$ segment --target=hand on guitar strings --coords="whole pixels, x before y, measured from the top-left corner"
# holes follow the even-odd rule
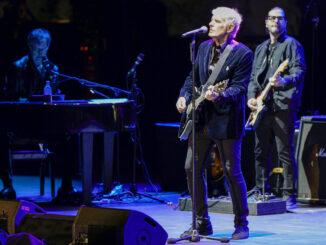
[[[250,109],[252,111],[256,111],[258,107],[257,104],[257,100],[254,98],[252,98],[248,100],[247,105]]]
[[[218,99],[220,95],[220,93],[214,91],[214,86],[210,85],[207,90],[205,94],[205,98],[210,101],[214,101]]]
[[[185,97],[179,97],[177,103],[176,102],[176,107],[179,112],[179,113],[183,113],[186,109],[187,108],[186,101]]]
[[[269,78],[269,82],[270,82],[272,86],[277,87],[283,87],[287,84],[286,83],[285,79],[280,76],[276,76],[275,78],[274,76]]]

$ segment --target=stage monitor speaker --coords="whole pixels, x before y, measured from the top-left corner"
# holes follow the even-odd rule
[[[167,232],[154,220],[150,217],[140,212],[134,210],[101,208],[81,206],[73,225],[73,244],[86,244],[93,245],[97,244],[124,245],[162,245],[166,244],[167,236]]]
[[[10,234],[12,234],[16,233],[16,230],[24,216],[29,213],[40,214],[45,212],[42,208],[31,202],[26,201],[22,200],[20,201],[12,200],[14,201],[4,200],[0,200],[0,229],[2,229],[6,231]]]
[[[44,240],[45,244],[50,245],[69,245],[72,241],[72,231],[73,223],[76,217],[76,216],[63,215],[49,214],[26,214],[21,221],[17,228],[17,232],[23,232],[31,234],[41,240]]]
[[[296,152],[296,158],[298,166],[298,201],[303,202],[326,202],[326,116],[306,116],[301,118],[300,127]]]

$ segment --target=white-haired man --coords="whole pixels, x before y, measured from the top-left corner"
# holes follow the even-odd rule
[[[209,35],[212,39],[204,42],[200,45],[195,63],[195,77],[201,86],[205,84],[217,64],[223,63],[222,67],[215,80],[215,83],[225,80],[229,81],[226,89],[222,92],[215,92],[211,85],[204,93],[206,99],[201,109],[200,121],[196,126],[196,167],[195,171],[196,185],[196,208],[197,222],[196,227],[200,235],[208,235],[212,234],[212,227],[208,213],[207,199],[206,194],[207,189],[204,178],[204,171],[207,158],[213,145],[216,144],[218,147],[224,173],[229,184],[235,218],[234,220],[235,230],[231,237],[234,239],[246,239],[249,235],[248,223],[247,219],[248,213],[248,208],[246,194],[246,184],[241,171],[241,142],[244,134],[245,112],[245,95],[250,76],[253,57],[252,51],[242,44],[234,41],[242,20],[241,15],[234,9],[223,7],[219,7],[212,11],[213,16],[209,25]],[[187,107],[187,103],[192,94],[192,73],[190,73],[181,89],[179,97],[176,105],[178,111],[181,113],[185,111]],[[189,139],[185,168],[187,176],[189,191],[192,197],[192,185],[193,181],[192,174],[192,143]],[[188,229],[181,236],[189,235],[193,228]],[[229,54],[224,62],[222,56],[226,57],[224,52],[229,52]]]

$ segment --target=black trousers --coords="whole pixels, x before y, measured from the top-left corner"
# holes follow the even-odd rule
[[[294,154],[293,138],[295,129],[296,112],[289,110],[282,110],[280,111],[267,111],[263,114],[261,119],[255,132],[255,158],[256,180],[256,185],[258,188],[262,188],[264,183],[266,188],[268,185],[268,178],[271,161],[270,163],[273,142],[275,141],[279,160],[282,165],[283,169],[284,182],[283,185],[283,193],[287,195],[295,194],[296,170],[297,169]]]
[[[248,225],[246,217],[249,215],[247,200],[247,191],[246,184],[241,171],[241,139],[229,139],[219,140],[211,138],[208,134],[206,129],[201,132],[196,133],[196,155],[195,153],[196,161],[195,177],[196,189],[196,214],[198,218],[208,218],[207,193],[207,188],[204,176],[204,170],[212,148],[216,142],[219,152],[224,174],[229,185],[235,217],[235,225],[240,224]],[[189,193],[193,199],[193,191],[192,184],[193,186],[192,165],[192,135],[190,135],[190,139],[188,142],[188,147],[185,168],[187,176]]]

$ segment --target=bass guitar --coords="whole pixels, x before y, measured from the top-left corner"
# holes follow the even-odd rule
[[[251,128],[255,129],[259,123],[260,120],[262,115],[265,110],[265,102],[268,97],[270,91],[272,87],[271,82],[270,81],[262,91],[256,98],[257,104],[257,110],[251,112],[245,126],[246,127],[250,126]],[[289,61],[287,58],[286,60],[282,62],[273,75],[273,78],[276,79],[285,69],[288,65]]]
[[[182,114],[180,124],[178,135],[179,139],[182,140],[187,140],[192,130],[192,126],[193,120],[192,115],[193,109],[192,100],[191,98],[188,102],[187,106],[187,110]],[[208,89],[204,89],[204,86],[200,86],[199,88],[195,88],[195,110],[196,112],[200,111],[201,106],[205,100],[205,94],[207,90]],[[221,92],[225,90],[228,84],[229,80],[229,79],[221,81],[215,84],[213,90],[215,92]]]

